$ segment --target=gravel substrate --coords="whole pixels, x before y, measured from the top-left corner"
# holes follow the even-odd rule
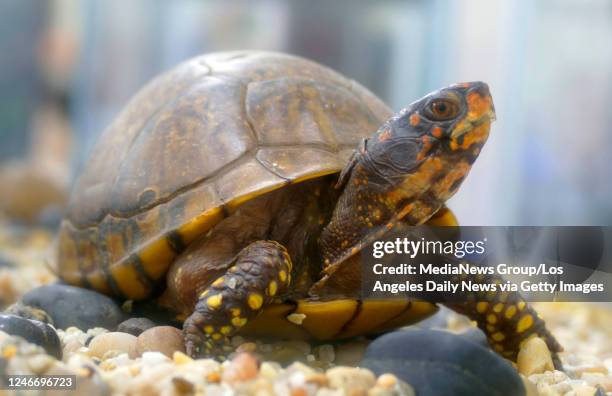
[[[231,339],[236,352],[222,363],[209,359],[194,360],[183,354],[179,330],[165,326],[145,326],[144,331],[138,329],[138,322],[125,326],[131,333],[96,328],[84,330],[73,327],[57,331],[63,353],[61,361],[51,357],[40,347],[0,331],[0,369],[10,374],[73,374],[78,376],[78,392],[89,396],[118,394],[123,395],[180,395],[191,394],[224,395],[358,396],[413,395],[415,390],[391,374],[374,375],[371,371],[358,367],[369,341],[361,338],[336,345],[289,341],[267,341],[247,339],[238,336]],[[525,344],[516,367],[523,379],[529,395],[604,395],[612,396],[612,310],[609,305],[577,303],[540,303],[536,307],[566,351],[560,354],[566,372],[551,371],[550,353],[537,338]],[[18,300],[28,289],[55,280],[44,264],[44,253],[50,246],[51,239],[43,233],[20,237],[20,243],[15,243],[14,236],[0,232],[0,253],[14,264],[0,266],[0,298],[4,308]],[[446,311],[438,326],[456,332],[464,331],[472,326],[467,319]]]

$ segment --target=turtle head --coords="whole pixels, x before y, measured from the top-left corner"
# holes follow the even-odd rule
[[[431,218],[457,190],[467,175],[488,137],[491,122],[495,119],[495,112],[488,86],[481,82],[455,84],[432,93],[413,103],[392,117],[369,139],[365,139],[342,172],[337,185],[342,191],[330,223],[322,235],[323,244],[330,252],[339,238],[347,246],[354,246],[381,228],[388,228],[398,221],[413,225],[422,224]],[[354,236],[351,241],[345,241],[346,229]],[[337,252],[330,255],[330,263],[336,259]]]
[[[427,193],[438,200],[444,201],[454,193],[480,152],[489,135],[490,124],[496,118],[491,96],[487,84],[480,82],[471,82],[452,85],[432,93],[411,104],[389,119],[371,138],[364,140],[360,148],[342,174],[341,180],[344,184],[357,173],[362,174],[357,178],[363,186],[371,184],[374,189],[399,194],[401,189],[412,195]],[[436,188],[436,184],[441,181],[449,182],[453,183]],[[461,176],[460,180],[453,177]]]
[[[481,82],[455,84],[432,93],[413,103],[394,116],[368,140],[365,152],[372,159],[374,168],[379,164],[379,171],[391,178],[402,177],[413,172],[428,158],[446,156],[456,157],[460,155],[472,156],[474,161],[487,139],[491,122],[495,119],[495,112],[491,96],[487,85]]]

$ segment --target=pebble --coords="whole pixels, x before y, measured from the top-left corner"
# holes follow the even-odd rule
[[[392,374],[387,373],[380,376],[379,376],[376,382],[376,385],[386,389],[391,389],[395,387],[397,385],[398,381],[396,376]]]
[[[99,335],[93,338],[89,345],[89,355],[95,357],[102,359],[109,352],[116,351],[122,353],[127,353],[130,358],[135,358],[138,356],[137,347],[137,337],[130,334],[118,332],[107,332]]]
[[[83,344],[77,340],[71,340],[63,346],[63,356],[65,357],[69,356],[74,353],[81,350],[81,348],[85,348]]]
[[[57,360],[46,354],[40,354],[35,356],[28,359],[27,363],[32,373],[39,375],[43,374],[49,369],[53,366],[56,361]]]
[[[227,367],[223,369],[222,379],[230,383],[248,381],[254,379],[257,375],[259,371],[259,363],[253,355],[249,353],[240,353],[235,356]]]
[[[581,378],[586,381],[586,383],[592,386],[599,386],[606,392],[612,392],[612,378],[608,376],[604,375],[600,373],[584,373]]]
[[[39,287],[28,292],[22,298],[22,303],[42,309],[50,315],[56,328],[65,329],[72,326],[85,330],[96,327],[102,327],[113,331],[123,319],[123,313],[115,302],[109,297],[93,291],[81,288],[60,284],[53,284]]]
[[[8,307],[3,313],[14,315],[27,319],[34,320],[53,325],[52,319],[44,310],[34,307],[23,304],[19,302]]]
[[[194,384],[182,377],[172,377],[172,382],[176,390],[179,394],[192,394],[194,391]]]
[[[62,357],[62,351],[58,335],[52,327],[42,322],[27,319],[13,315],[0,314],[0,331],[13,335],[19,336],[30,342],[42,347],[51,355],[59,359]]]
[[[183,364],[192,363],[193,359],[184,353],[179,351],[175,351],[173,354],[172,358],[175,363],[180,365]]]
[[[540,374],[545,372],[554,370],[554,366],[550,352],[545,342],[540,337],[533,337],[523,344],[518,353],[517,361],[518,371],[525,376],[529,376],[533,374]]]
[[[335,346],[335,358],[334,362],[336,365],[351,366],[356,366],[360,363],[363,358],[366,349],[370,342],[367,340],[357,340],[348,342]]]
[[[63,393],[60,391],[49,392],[50,394],[70,396],[75,395],[100,396],[111,396],[111,391],[110,387],[95,369],[82,369],[77,371],[74,367],[70,368],[59,364],[57,364],[44,374],[46,375],[78,375],[76,379],[76,390],[68,390]]]
[[[329,369],[326,374],[329,382],[329,387],[336,389],[341,389],[346,395],[355,394],[366,394],[368,389],[374,386],[376,382],[376,376],[370,371],[365,369],[340,366]]]
[[[128,333],[133,335],[138,336],[145,331],[155,326],[154,322],[147,318],[141,317],[127,319],[120,323],[117,328],[117,331]]]
[[[163,362],[168,362],[170,358],[166,355],[160,352],[156,351],[144,351],[141,356],[141,360],[144,366],[153,366]]]
[[[525,396],[538,396],[538,393],[536,384],[532,382],[527,378],[525,376],[521,375],[521,379],[522,381],[526,391]]]
[[[418,396],[438,395],[475,394],[515,395],[525,393],[521,378],[510,363],[490,350],[460,336],[446,331],[434,330],[411,329],[392,332],[380,337],[370,344],[366,351],[361,366],[371,369],[376,374],[392,373],[412,386]]]
[[[252,352],[257,351],[263,359],[268,360],[276,361],[282,364],[287,365],[295,361],[305,361],[305,356],[309,354],[311,350],[311,346],[308,342],[293,340],[291,341],[278,341],[271,345],[269,345],[269,350],[263,345],[259,346],[255,343],[249,342],[241,345],[237,350],[245,352]],[[250,349],[255,346],[255,350]]]
[[[156,326],[158,327],[153,327],[141,333],[137,339],[137,350],[139,354],[141,354],[147,351],[157,351],[162,353],[169,357],[172,357],[175,351],[185,352],[183,337],[181,330],[171,326]]]

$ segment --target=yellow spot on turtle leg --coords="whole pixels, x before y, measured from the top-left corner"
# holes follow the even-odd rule
[[[224,336],[220,335],[222,334],[216,333],[212,335],[212,339],[216,341],[220,340]]]
[[[248,297],[248,304],[251,309],[255,310],[260,309],[263,303],[263,298],[260,294],[256,293],[251,293]]]
[[[232,308],[231,307],[230,312],[233,317],[238,317],[241,313],[241,309],[239,308]]]
[[[516,329],[517,333],[521,333],[525,331],[530,328],[533,324],[533,317],[529,314],[524,316],[517,322]]]
[[[478,313],[482,313],[481,314],[486,312],[488,308],[488,302],[478,302],[476,306],[476,309]]]
[[[232,329],[230,326],[224,326],[220,328],[220,332],[225,335],[227,335],[231,333]]]
[[[498,323],[497,322],[497,317],[493,314],[489,314],[487,317],[487,321],[492,324]]]
[[[516,306],[512,305],[507,308],[505,312],[505,316],[507,319],[511,319],[516,313],[517,309]]]
[[[232,317],[231,323],[236,327],[240,327],[244,326],[247,322],[247,318],[235,317],[233,319]]]
[[[490,333],[494,332],[496,330],[495,326],[489,324],[489,325],[486,326],[486,330]]]
[[[217,287],[223,285],[224,282],[224,278],[222,277],[218,277],[211,285]]]
[[[521,301],[517,303],[517,307],[519,311],[521,311],[525,308],[526,304],[524,301]]]
[[[281,282],[285,282],[287,278],[287,273],[284,271],[280,271],[278,275]]]
[[[210,325],[208,325],[204,327],[204,329],[205,333],[210,334],[212,334],[214,331],[214,327]]]
[[[220,307],[222,302],[222,296],[221,294],[217,294],[210,297],[206,300],[207,305],[212,309],[216,309]]]
[[[504,340],[505,339],[505,335],[504,334],[500,332],[495,332],[491,337],[493,340],[499,342]]]
[[[493,311],[497,313],[499,313],[503,310],[504,306],[504,304],[502,303],[498,303],[493,307]]]
[[[268,289],[268,295],[271,296],[275,296],[275,295],[277,291],[277,284],[275,281],[271,281],[269,284]]]

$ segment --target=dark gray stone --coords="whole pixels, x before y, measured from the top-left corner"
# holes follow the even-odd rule
[[[517,396],[525,395],[525,388],[519,375],[510,363],[492,351],[465,337],[444,331],[414,329],[393,332],[380,337],[369,345],[361,365],[370,369],[378,375],[389,371],[413,386],[418,396],[475,395]]]
[[[135,336],[139,336],[143,332],[148,329],[157,326],[154,322],[147,318],[141,317],[137,317],[128,319],[118,325],[117,331],[123,332],[131,334]]]
[[[93,291],[81,288],[60,284],[53,284],[44,286],[31,290],[23,296],[22,300],[24,304],[40,308],[50,315],[56,328],[64,329],[74,326],[84,331],[94,327],[101,327],[113,331],[124,318],[124,314],[119,307],[111,298]]]
[[[36,344],[44,348],[47,353],[59,359],[62,357],[62,351],[60,341],[54,329],[50,326],[44,323],[38,321],[26,319],[15,315],[0,314],[0,331],[16,336],[22,337],[29,342]]]
[[[489,344],[486,336],[484,332],[478,328],[474,327],[467,330],[459,334],[459,335],[484,347],[489,349]]]

